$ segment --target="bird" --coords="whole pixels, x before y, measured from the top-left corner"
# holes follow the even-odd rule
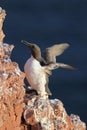
[[[56,44],[50,47],[46,48],[44,52],[44,56],[42,58],[41,50],[39,46],[37,44],[28,42],[24,40],[23,40],[20,42],[24,44],[30,49],[31,53],[31,57],[29,57],[29,58],[26,62],[24,66],[24,70],[26,77],[27,80],[32,88],[37,91],[38,95],[43,98],[48,98],[49,95],[53,95],[52,94],[48,86],[49,82],[49,78],[52,74],[52,72],[53,70],[61,67],[61,68],[72,69],[70,70],[75,70],[76,68],[70,65],[62,63],[58,63],[56,60],[56,57],[62,54],[65,50],[66,49],[70,46],[69,45],[68,43],[64,43]]]

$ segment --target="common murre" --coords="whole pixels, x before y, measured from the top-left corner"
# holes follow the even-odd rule
[[[26,45],[30,48],[32,56],[31,54],[31,56],[26,62],[24,66],[24,70],[25,72],[26,78],[28,81],[31,87],[37,91],[38,95],[39,95],[44,98],[45,96],[47,99],[48,95],[52,95],[51,94],[49,87],[48,88],[49,77],[52,73],[52,70],[56,69],[60,67],[74,70],[75,68],[69,65],[61,63],[57,63],[56,60],[56,56],[57,56],[61,55],[64,51],[65,49],[69,47],[69,44],[65,43],[53,45],[52,47],[46,48],[46,50],[44,52],[44,59],[41,55],[41,51],[38,45],[30,43],[26,41],[22,40],[21,42]],[[44,66],[43,66],[40,64],[41,62],[44,63]]]

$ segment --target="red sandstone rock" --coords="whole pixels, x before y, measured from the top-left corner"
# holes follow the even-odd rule
[[[19,68],[17,63],[11,61],[10,56],[10,54],[12,50],[13,46],[11,45],[6,44],[2,43],[1,45],[0,43],[0,67],[1,65],[0,70],[0,109],[1,107],[0,116],[0,130],[21,130],[20,126],[21,122],[21,120],[23,109],[23,105],[24,107],[23,100],[25,99],[23,99],[25,92],[24,87],[23,89],[24,84],[23,80],[25,76],[25,75]]]
[[[40,99],[40,97],[35,96],[31,98],[30,94],[29,97],[28,96],[24,98],[28,98],[27,100],[27,102],[24,109],[24,113],[23,115],[27,125],[31,125],[31,130],[86,130],[86,126],[85,123],[80,120],[79,116],[73,115],[73,114],[69,117],[66,112],[65,107],[64,109],[63,104],[60,100],[56,99],[52,100],[46,99]]]
[[[5,34],[4,34],[2,29],[3,25],[3,21],[4,21],[6,15],[5,10],[3,10],[0,6],[0,43],[4,42],[3,41],[4,36],[5,38]]]

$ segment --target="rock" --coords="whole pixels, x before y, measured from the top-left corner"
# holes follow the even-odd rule
[[[34,95],[34,98],[30,93],[28,97],[28,95],[25,96],[25,100],[27,101],[25,105],[24,110],[23,116],[25,121],[28,127],[29,126],[31,125],[31,129],[28,130],[86,130],[86,124],[80,120],[79,116],[73,115],[73,113],[70,117],[67,113],[64,107],[62,102],[60,100],[56,99],[52,100],[46,99],[40,99],[40,97]]]
[[[4,36],[5,38],[5,34],[4,34],[2,29],[4,20],[6,15],[5,10],[3,10],[0,6],[0,43],[4,42],[3,41]]]
[[[81,130],[85,128],[86,130],[86,124],[79,119],[81,118],[77,115],[72,114],[71,113],[70,118],[73,123],[75,128],[73,129],[77,130],[75,129],[80,130]]]
[[[14,46],[13,45],[9,45],[5,43],[1,43],[0,46],[0,111],[1,109],[0,114],[0,130],[21,130],[20,127],[21,123],[21,119],[24,105],[23,101],[24,101],[25,90],[23,86],[24,86],[24,81],[25,75],[19,68],[18,64],[16,62],[12,62],[10,58],[11,52]]]

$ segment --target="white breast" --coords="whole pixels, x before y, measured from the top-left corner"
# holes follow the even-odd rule
[[[38,61],[32,57],[28,59],[24,67],[24,69],[26,76],[27,79],[32,88],[35,88],[33,89],[37,90],[38,94],[42,94],[40,95],[46,94],[45,89],[46,79],[44,71],[44,67],[42,67]]]

